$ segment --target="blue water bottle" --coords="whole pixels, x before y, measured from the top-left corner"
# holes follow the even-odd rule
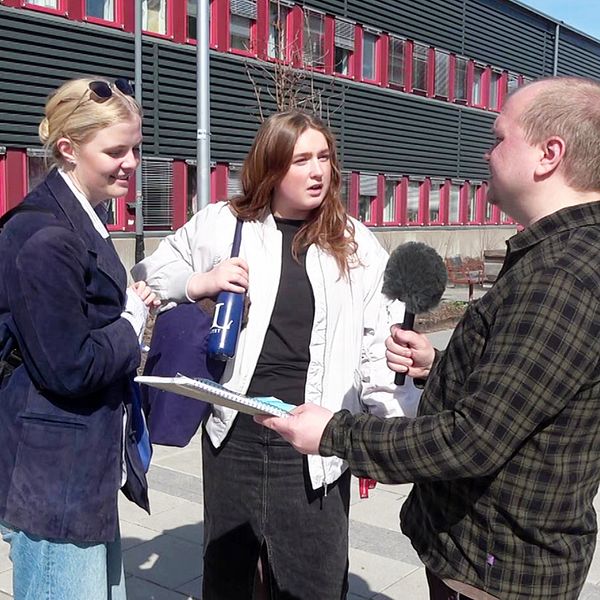
[[[218,296],[214,311],[213,320],[208,337],[208,356],[214,360],[226,361],[234,356],[243,316],[245,293],[239,293],[227,291],[221,291]],[[236,226],[231,257],[238,257],[241,240],[241,229],[243,221],[238,218]]]
[[[209,334],[208,341],[208,356],[214,359],[224,361],[231,358],[235,355],[235,350],[243,316],[244,302],[245,293],[237,293],[224,291],[219,294],[217,300],[214,311],[213,320]]]

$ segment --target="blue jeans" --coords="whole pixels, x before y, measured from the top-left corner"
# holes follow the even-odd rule
[[[10,558],[13,564],[13,592],[15,600],[126,600],[125,580],[122,562],[120,534],[114,542],[106,543],[71,543],[37,538],[0,521],[0,532],[4,540],[10,544]]]

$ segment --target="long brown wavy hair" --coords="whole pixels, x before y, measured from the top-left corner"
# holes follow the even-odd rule
[[[292,245],[292,254],[296,260],[303,249],[315,244],[333,256],[343,277],[348,274],[350,258],[356,253],[357,245],[354,238],[354,225],[348,217],[340,197],[341,177],[335,139],[327,126],[317,116],[298,110],[275,113],[264,121],[257,133],[251,148],[243,164],[241,175],[242,194],[230,199],[231,206],[242,220],[258,220],[269,210],[274,189],[287,173],[292,162],[294,148],[300,135],[309,129],[313,129],[323,134],[328,144],[331,164],[331,180],[328,192],[319,207],[314,210],[307,221],[297,232]]]

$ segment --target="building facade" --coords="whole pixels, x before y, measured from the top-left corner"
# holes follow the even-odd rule
[[[492,142],[491,126],[506,94],[527,81],[557,73],[600,77],[600,42],[512,0],[306,0],[211,0],[210,11],[211,200],[223,199],[239,190],[239,167],[262,117],[276,109],[275,91],[286,76],[294,102],[317,110],[337,135],[343,172],[344,194],[350,213],[376,229],[392,245],[403,239],[424,239],[444,254],[474,255],[512,234],[515,224],[505,214],[485,202],[487,169],[482,156]],[[134,0],[0,0],[0,214],[19,202],[44,174],[44,152],[36,135],[47,93],[66,79],[86,74],[134,79]],[[196,147],[196,0],[142,0],[144,37],[142,46],[144,123],[143,166],[144,229],[150,240],[178,227],[195,211]],[[128,197],[114,200],[111,227],[125,248],[135,229],[133,205],[135,190]]]

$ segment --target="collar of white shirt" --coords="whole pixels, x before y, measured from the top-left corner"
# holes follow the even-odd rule
[[[80,190],[75,185],[69,176],[60,168],[58,171],[90,219],[93,226],[104,239],[109,238],[109,233],[104,225],[96,213],[88,200]]]

